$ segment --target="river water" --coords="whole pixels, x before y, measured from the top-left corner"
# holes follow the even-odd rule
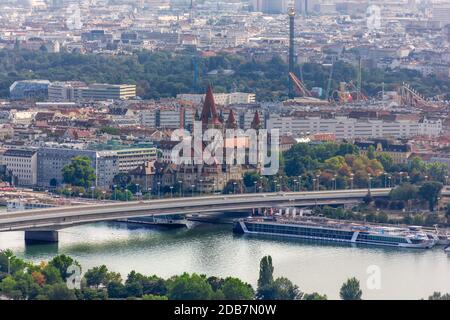
[[[60,244],[24,245],[23,232],[14,232],[0,233],[0,249],[10,248],[20,257],[36,262],[47,260],[59,253],[69,255],[80,262],[84,270],[104,263],[111,270],[121,273],[124,278],[131,269],[148,275],[155,274],[165,278],[185,272],[193,272],[224,277],[229,276],[238,277],[256,286],[260,259],[265,255],[272,255],[276,275],[289,278],[305,292],[317,292],[328,295],[329,299],[339,299],[339,287],[349,277],[355,276],[360,280],[364,299],[418,299],[428,297],[433,291],[450,292],[450,259],[441,248],[426,250],[402,249],[370,247],[353,247],[349,245],[321,244],[294,240],[266,239],[232,234],[231,225],[195,224],[189,229],[168,230],[139,227],[130,227],[123,223],[113,222],[86,225],[60,230]]]

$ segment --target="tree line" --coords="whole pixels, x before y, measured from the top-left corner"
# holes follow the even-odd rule
[[[83,81],[88,83],[99,82],[118,84],[123,83],[136,84],[138,96],[147,99],[156,99],[175,96],[180,93],[198,92],[202,93],[207,83],[213,82],[216,92],[230,92],[234,90],[255,93],[258,101],[278,101],[287,98],[288,79],[287,74],[288,67],[281,57],[276,56],[267,61],[252,60],[238,54],[219,53],[215,56],[199,59],[199,82],[196,86],[193,82],[194,77],[193,56],[191,52],[173,52],[161,51],[155,52],[143,51],[130,55],[105,55],[70,53],[69,52],[51,53],[40,51],[36,52],[18,49],[10,50],[0,50],[0,98],[9,97],[9,87],[15,80],[34,79],[47,79],[51,81]],[[363,70],[363,91],[370,96],[376,96],[382,89],[383,83],[386,90],[393,90],[403,82],[407,82],[424,95],[432,96],[450,92],[450,81],[436,78],[432,76],[424,77],[419,72],[410,70],[375,70]],[[330,71],[329,67],[316,63],[307,63],[295,66],[295,73],[301,77],[308,88],[317,87],[327,88]],[[340,82],[356,81],[357,70],[354,65],[340,61],[335,62],[331,88],[337,89]],[[235,71],[231,76],[220,71],[231,70]],[[218,70],[217,74],[209,73],[214,70]]]
[[[256,290],[249,284],[238,278],[232,277],[223,278],[212,276],[185,273],[164,279],[155,275],[149,276],[133,271],[129,273],[124,281],[119,273],[111,271],[104,265],[92,268],[86,271],[81,279],[79,288],[70,289],[67,282],[72,280],[72,274],[68,272],[70,266],[81,267],[79,263],[71,257],[64,255],[56,256],[48,262],[42,262],[36,265],[15,256],[11,250],[2,250],[0,254],[0,295],[9,299],[28,300],[97,300],[120,299],[161,300],[312,300],[327,300],[327,296],[316,292],[310,293],[301,292],[299,288],[288,279],[284,277],[274,278],[274,268],[271,256],[266,256],[261,259],[257,286]],[[353,277],[342,284],[339,295],[342,300],[361,300],[363,293],[361,289],[359,280]],[[450,294],[435,292],[428,298],[432,300],[450,300]]]

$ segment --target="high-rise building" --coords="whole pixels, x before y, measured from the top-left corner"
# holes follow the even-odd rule
[[[442,3],[444,4],[435,4],[433,5],[432,14],[432,20],[440,23],[441,26],[446,26],[444,25],[450,24],[450,4],[446,4]]]

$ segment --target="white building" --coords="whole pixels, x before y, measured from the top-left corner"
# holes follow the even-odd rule
[[[334,133],[337,139],[368,138],[407,138],[419,135],[419,122],[410,120],[387,121],[383,120],[363,120],[345,117],[345,116],[326,119],[318,117],[299,117],[283,116],[272,113],[267,121],[267,130],[279,129],[281,135],[292,135],[295,137],[300,137],[306,135],[320,133]]]
[[[8,170],[10,170],[13,176],[13,184],[19,186],[32,186],[36,185],[37,181],[37,155],[36,151],[29,150],[9,149],[3,153],[2,158],[2,164],[5,165]]]
[[[430,120],[425,118],[419,122],[419,134],[422,135],[430,137],[436,137],[440,135],[442,133],[443,129],[442,122],[440,119],[436,120]]]
[[[217,105],[222,105],[224,106],[232,104],[244,104],[255,103],[256,98],[254,93],[232,92],[234,93],[214,93],[214,100]],[[178,94],[176,99],[182,100],[189,101],[195,104],[201,104],[205,96],[204,94]]]

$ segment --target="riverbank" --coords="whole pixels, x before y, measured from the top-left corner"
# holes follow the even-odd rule
[[[361,286],[367,299],[420,299],[429,296],[433,291],[450,292],[450,259],[441,249],[421,250],[407,250],[384,248],[351,247],[347,245],[323,244],[275,239],[265,239],[237,236],[232,234],[230,225],[196,224],[193,228],[176,230],[159,230],[140,227],[128,228],[125,224],[113,223],[99,223],[60,230],[60,244],[24,246],[23,232],[0,233],[0,249],[10,248],[20,257],[36,262],[51,259],[54,255],[61,253],[69,255],[81,263],[84,270],[104,264],[111,270],[125,275],[132,269],[147,275],[155,274],[165,278],[185,272],[213,275],[223,277],[231,276],[239,278],[256,287],[258,263],[264,255],[271,255],[277,267],[274,275],[288,277],[305,292],[316,291],[325,294],[331,299],[338,299],[339,286],[348,278],[354,276],[361,280]],[[379,267],[381,280],[381,289],[371,290],[366,287],[368,267],[375,265]]]

